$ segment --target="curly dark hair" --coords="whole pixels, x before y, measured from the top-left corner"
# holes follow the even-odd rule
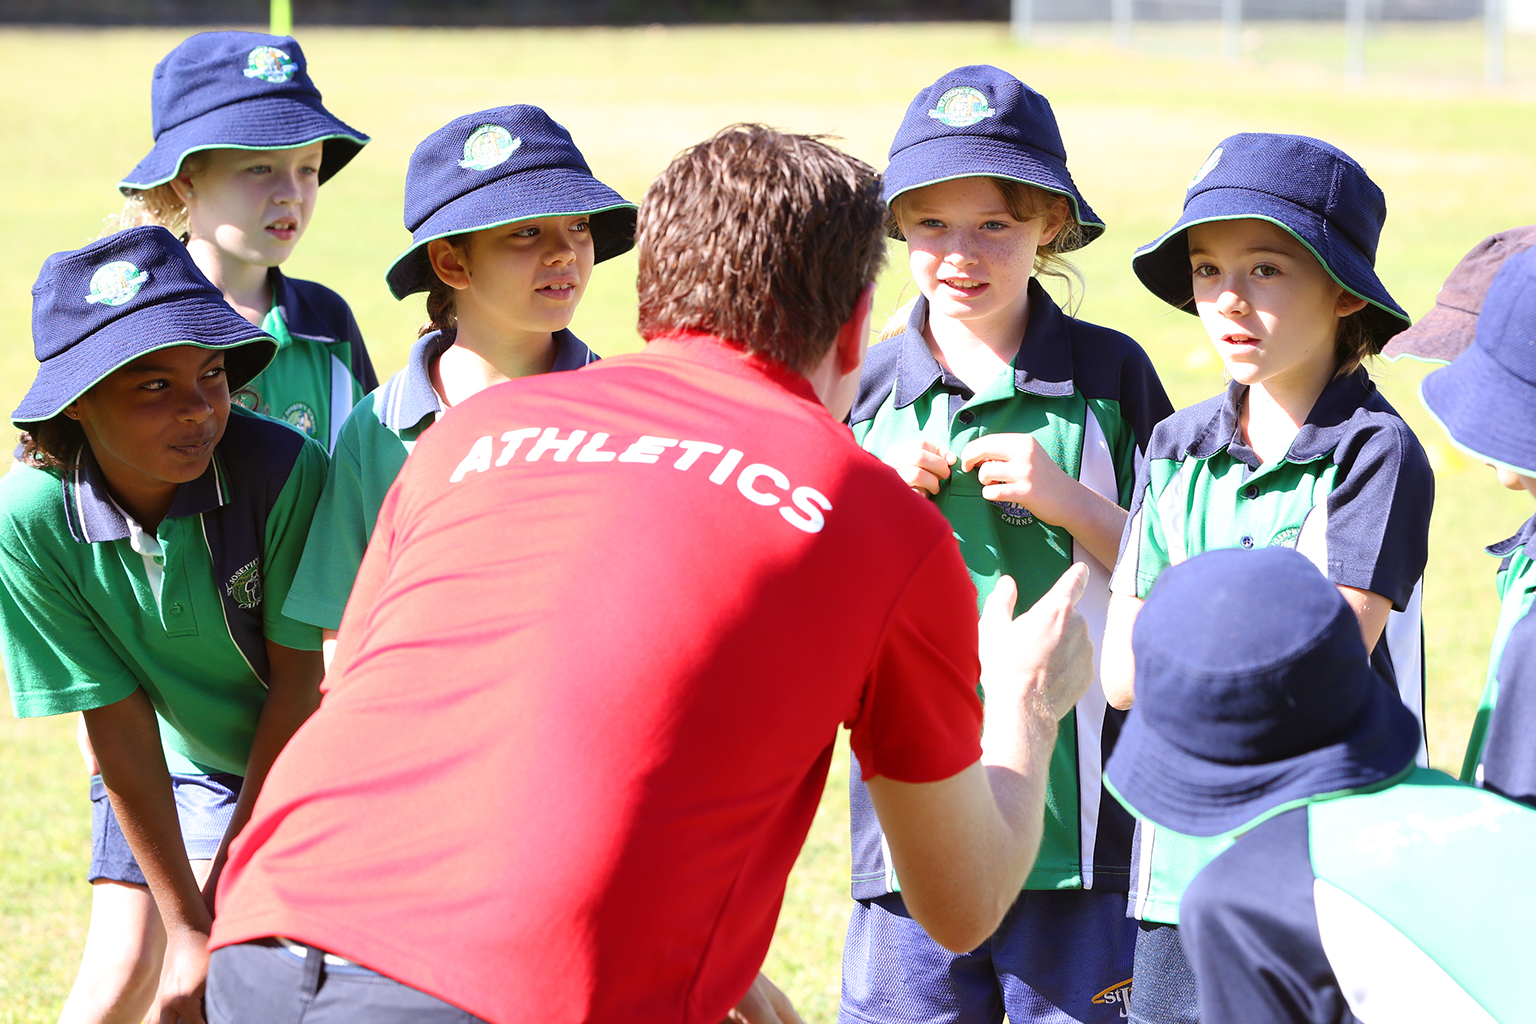
[[[38,468],[71,469],[77,464],[86,442],[86,436],[79,422],[61,412],[50,419],[32,424],[31,429],[20,433],[22,452],[21,460],[24,464]]]

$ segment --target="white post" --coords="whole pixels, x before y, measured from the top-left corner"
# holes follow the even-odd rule
[[[1345,0],[1346,42],[1346,74],[1349,79],[1356,81],[1363,80],[1365,73],[1366,0]]]
[[[1222,51],[1224,59],[1230,62],[1240,60],[1242,53],[1241,33],[1242,29],[1242,0],[1221,0],[1222,20]]]
[[[1112,0],[1112,34],[1114,43],[1118,46],[1124,48],[1130,48],[1132,44],[1132,30],[1133,0]]]
[[[1505,0],[1484,0],[1485,22],[1485,82],[1491,86],[1502,86],[1505,82],[1505,53],[1507,26]]]
[[[1020,44],[1027,44],[1032,40],[1033,18],[1033,0],[1011,0],[1011,34],[1014,41]]]

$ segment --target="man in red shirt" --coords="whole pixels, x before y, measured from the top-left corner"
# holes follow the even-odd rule
[[[384,505],[347,611],[322,707],[287,746],[231,856],[220,886],[207,1005],[213,1023],[280,1019],[304,1005],[306,1022],[353,1020],[390,1020],[717,1022],[755,986],[789,874],[821,794],[838,724],[848,725],[913,916],[947,947],[967,950],[992,932],[1028,873],[1041,830],[1044,778],[1058,720],[1087,687],[1092,651],[1073,605],[1084,578],[1077,566],[1030,612],[1014,621],[1009,586],[983,615],[980,660],[973,589],[946,521],[854,442],[843,423],[855,390],[885,238],[877,174],[816,139],[736,125],[681,155],[650,188],[638,221],[640,328],[649,348],[570,373],[511,381],[463,402],[423,436]],[[989,708],[984,732],[976,687],[984,664]]]

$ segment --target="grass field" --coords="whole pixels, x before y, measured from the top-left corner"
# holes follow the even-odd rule
[[[570,128],[597,174],[635,200],[675,152],[730,121],[754,120],[793,130],[839,134],[846,148],[878,166],[910,96],[954,65],[988,62],[1008,68],[1052,98],[1079,185],[1110,230],[1077,260],[1087,280],[1079,315],[1126,330],[1145,344],[1179,407],[1220,388],[1222,372],[1193,319],[1160,305],[1129,274],[1129,254],[1173,221],[1188,179],[1217,141],[1238,130],[1267,130],[1319,135],[1351,152],[1384,188],[1391,210],[1379,257],[1380,276],[1415,317],[1430,308],[1439,283],[1468,247],[1497,229],[1535,221],[1533,95],[1524,84],[1489,94],[1459,73],[1423,78],[1435,54],[1476,52],[1476,28],[1395,29],[1381,44],[1387,72],[1352,87],[1310,55],[1342,44],[1314,26],[1305,38],[1279,25],[1264,28],[1272,39],[1293,41],[1240,65],[1192,59],[1111,50],[1104,34],[1044,34],[1032,48],[1017,47],[1000,25],[555,31],[299,31],[329,108],[375,140],[322,194],[317,218],[287,270],[334,286],[352,302],[382,376],[398,368],[423,316],[419,301],[393,302],[381,274],[409,239],[399,220],[405,162],[417,140],[456,115],[506,102],[537,102]],[[12,410],[32,376],[28,290],[45,255],[95,238],[116,204],[113,186],[149,149],[149,70],[184,34],[172,31],[37,31],[0,29],[0,57],[10,83],[0,95],[0,171],[13,186],[0,278],[0,404]],[[67,719],[19,722],[0,718],[0,1024],[52,1021],[73,974],[87,909],[88,820],[83,779]],[[1419,432],[1439,474],[1427,594],[1432,759],[1455,769],[1475,705],[1495,613],[1486,543],[1508,536],[1532,509],[1444,442],[1415,397],[1424,366],[1382,363],[1374,372],[1387,394]],[[768,968],[812,1021],[835,1018],[841,932],[846,922],[846,754],[842,755],[791,887]],[[601,266],[573,328],[602,354],[635,349],[631,254]],[[880,288],[879,310],[890,310],[911,293],[899,253]],[[1511,80],[1528,81],[1533,53],[1511,51]]]

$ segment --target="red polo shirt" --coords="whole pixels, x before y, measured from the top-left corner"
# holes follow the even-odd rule
[[[492,1021],[717,1022],[745,992],[767,952],[787,876],[813,817],[840,722],[867,772],[913,783],[947,778],[979,759],[975,596],[947,522],[832,420],[802,377],[713,339],[698,336],[654,341],[644,353],[493,387],[453,409],[419,443],[384,505],[345,618],[324,704],[280,756],[222,877],[213,947],[280,934],[351,959]]]

